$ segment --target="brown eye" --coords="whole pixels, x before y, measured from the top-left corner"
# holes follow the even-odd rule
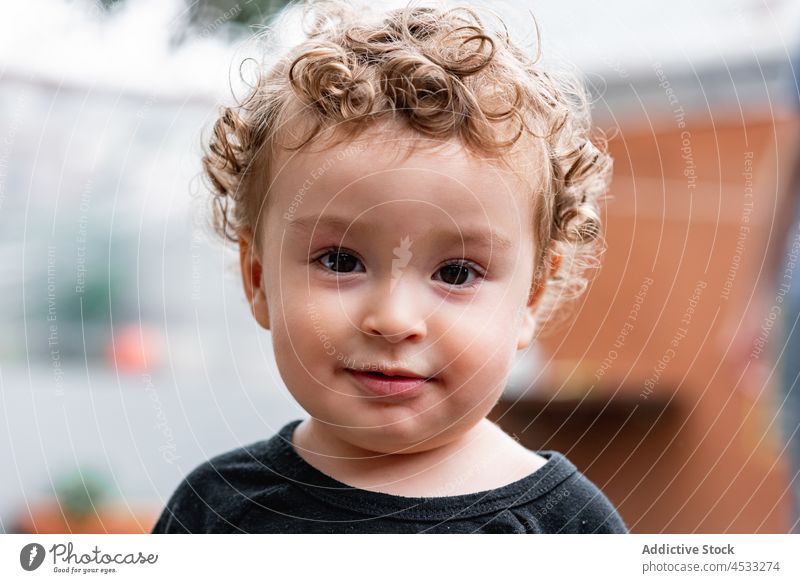
[[[360,262],[355,256],[349,253],[341,251],[329,251],[319,258],[321,264],[332,271],[339,273],[348,273],[353,272]]]
[[[479,273],[471,282],[467,282],[471,271],[477,273],[477,270],[468,263],[460,262],[445,265],[436,272],[440,275],[441,281],[449,285],[465,287],[469,287],[476,284],[483,276]]]

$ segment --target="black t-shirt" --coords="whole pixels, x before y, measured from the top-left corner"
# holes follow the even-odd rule
[[[291,441],[294,430],[301,420],[288,422],[274,437],[217,456],[195,468],[182,482],[171,497],[153,529],[152,533],[626,533],[626,526],[610,501],[565,456],[553,451],[539,452],[548,462],[528,476],[497,489],[445,497],[406,497],[364,490],[344,484],[314,468],[297,453]]]

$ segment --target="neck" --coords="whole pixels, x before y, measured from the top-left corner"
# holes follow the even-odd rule
[[[493,431],[502,431],[487,419],[483,419],[464,433],[448,442],[426,450],[413,453],[387,453],[372,451],[351,443],[332,432],[322,423],[312,417],[300,423],[295,429],[293,444],[297,453],[313,466],[330,475],[334,474],[367,476],[374,472],[384,475],[387,471],[404,474],[416,471],[421,471],[443,462],[454,463],[462,458],[466,458],[491,436]]]

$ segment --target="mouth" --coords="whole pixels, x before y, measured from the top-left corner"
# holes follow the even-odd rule
[[[424,377],[408,371],[387,371],[386,373],[377,371],[368,371],[353,369],[345,369],[347,373],[357,381],[361,388],[366,390],[371,396],[399,398],[405,399],[417,396],[423,391],[425,387],[436,379],[432,377]]]
[[[374,371],[369,371],[365,370],[359,371],[356,369],[350,369],[356,372],[361,372],[382,378],[401,379],[408,379],[429,380],[433,377],[427,377],[411,373],[387,371],[388,372]]]

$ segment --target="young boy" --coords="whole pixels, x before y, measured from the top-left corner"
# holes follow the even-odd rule
[[[259,532],[263,533],[420,532],[578,533],[627,532],[624,523],[608,499],[559,452],[527,450],[486,418],[504,389],[516,352],[533,343],[538,325],[561,301],[584,290],[583,270],[595,256],[600,229],[597,201],[607,188],[611,159],[590,141],[587,103],[579,85],[558,80],[520,50],[504,33],[489,29],[471,7],[410,7],[380,14],[339,1],[306,4],[307,38],[262,73],[242,104],[222,111],[203,165],[213,187],[218,231],[238,243],[244,288],[254,318],[271,334],[278,369],[289,390],[311,417],[286,424],[275,436],[213,458],[192,471],[171,498],[152,532]]]

